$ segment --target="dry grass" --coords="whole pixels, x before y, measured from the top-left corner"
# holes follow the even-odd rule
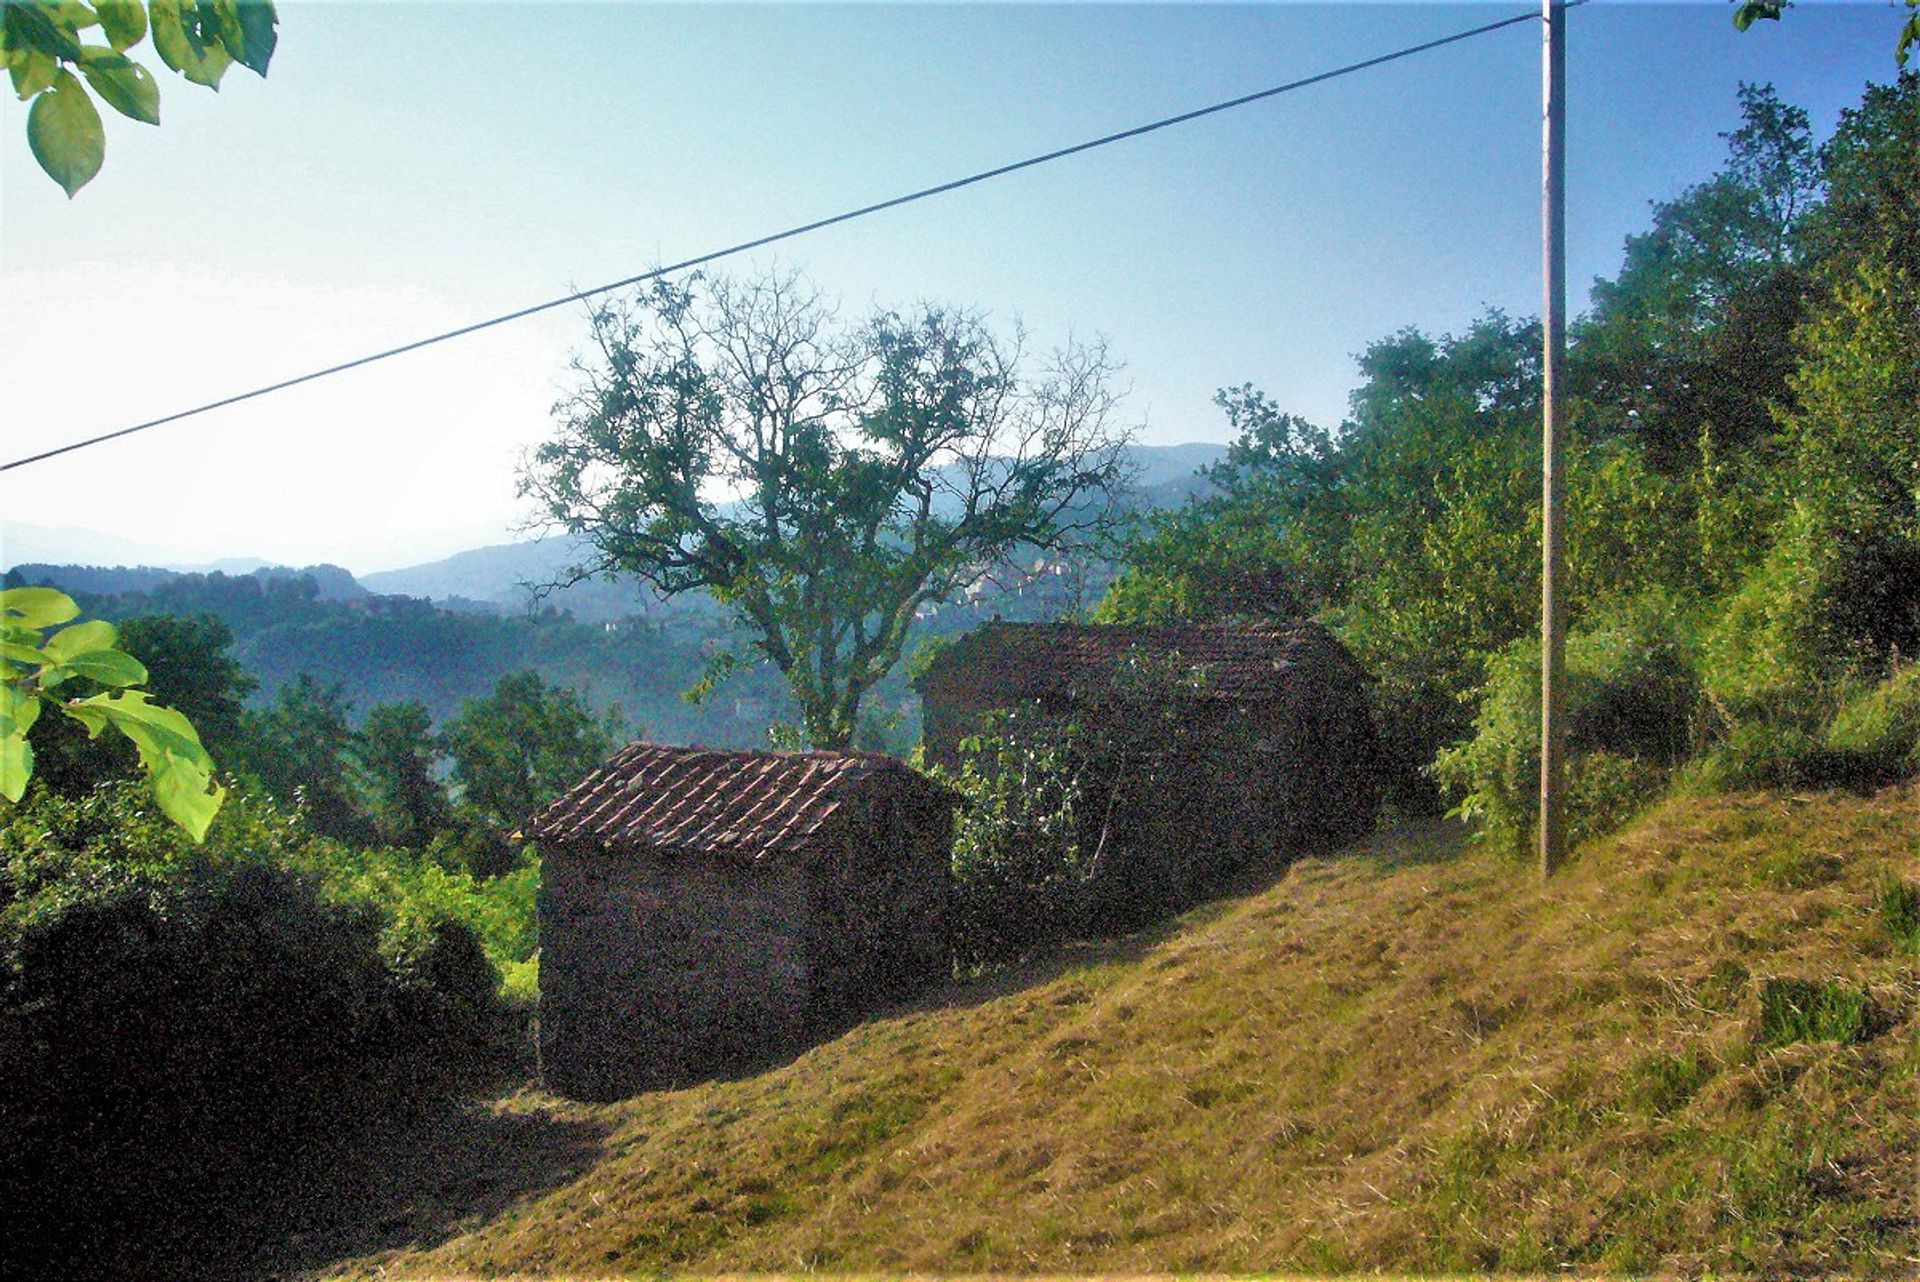
[[[762,1075],[592,1108],[525,1093],[497,1103],[498,1112],[606,1135],[595,1161],[509,1203],[421,1231],[418,1247],[360,1261],[356,1275],[759,1273],[1121,1274],[1373,1271],[1915,1273],[1920,1256],[1915,1183],[1920,1131],[1917,958],[1894,941],[1880,907],[1891,879],[1917,880],[1915,793],[1910,787],[1873,796],[1755,797],[1671,802],[1540,888],[1527,868],[1458,845],[1447,829],[1403,829],[1355,853],[1303,863],[1272,887],[1193,912],[1164,934],[1101,945],[886,1016]],[[1808,980],[1869,998],[1849,1042],[1797,1042],[1761,1035],[1759,994],[1769,978]]]

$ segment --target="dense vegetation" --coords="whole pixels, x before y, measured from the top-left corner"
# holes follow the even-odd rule
[[[1686,777],[1704,783],[1874,782],[1913,766],[1916,684],[1904,667],[1920,649],[1920,80],[1872,88],[1818,147],[1804,115],[1763,88],[1745,87],[1723,170],[1654,208],[1651,230],[1629,239],[1619,275],[1594,283],[1594,307],[1572,330],[1569,483],[1576,823],[1590,830],[1619,820],[1692,761]],[[1397,332],[1366,351],[1350,418],[1336,430],[1315,428],[1248,387],[1219,396],[1239,441],[1212,474],[1221,492],[1158,518],[1130,549],[1130,568],[1100,607],[1108,620],[1156,620],[1307,611],[1328,619],[1380,680],[1378,707],[1405,805],[1431,805],[1436,782],[1501,841],[1522,842],[1531,825],[1537,740],[1539,334],[1537,324],[1490,313],[1456,336]]]
[[[0,1198],[9,1207],[8,1232],[0,1238],[0,1271],[10,1276],[157,1276],[232,1267],[257,1241],[280,1233],[275,1207],[327,1182],[326,1159],[360,1135],[502,1075],[520,1059],[519,1015],[502,999],[495,957],[530,968],[533,868],[487,883],[387,852],[351,850],[314,836],[298,818],[242,796],[228,802],[199,846],[162,818],[133,783],[106,783],[73,800],[42,792],[0,824]]]

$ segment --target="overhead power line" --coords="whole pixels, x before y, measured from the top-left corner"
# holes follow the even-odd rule
[[[1542,21],[1541,11],[1532,10],[1302,78],[976,173],[732,245],[660,267],[189,408],[0,464],[1,473],[331,376],[541,313],[904,205],[1308,87],[1524,23]]]

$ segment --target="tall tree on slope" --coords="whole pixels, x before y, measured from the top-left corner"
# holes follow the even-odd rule
[[[1032,375],[1022,369],[1022,342],[998,338],[975,314],[929,306],[846,325],[799,276],[781,273],[744,283],[697,276],[600,309],[593,317],[594,358],[578,363],[584,385],[557,407],[558,429],[523,464],[519,486],[551,523],[590,549],[572,575],[634,576],[670,595],[703,588],[733,609],[752,637],[752,648],[784,674],[800,709],[805,736],[815,747],[844,748],[858,727],[862,697],[899,662],[921,605],[951,598],[977,573],[1022,550],[1064,548],[1105,532],[1116,519],[1130,434],[1114,425],[1113,365],[1100,345],[1065,348]]]

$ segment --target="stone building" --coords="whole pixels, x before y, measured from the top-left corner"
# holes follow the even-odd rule
[[[540,1038],[543,1073],[554,1090],[581,1098],[605,1099],[701,1079],[798,1050],[885,1001],[947,977],[950,957],[946,928],[954,794],[893,758],[869,753],[728,751],[634,743],[524,827],[542,853]]]
[[[1062,722],[1078,722],[1109,752],[1080,810],[1101,832],[1082,831],[1083,847],[1104,839],[1112,898],[1157,904],[1194,898],[1232,870],[1257,859],[1331,847],[1371,830],[1381,791],[1381,770],[1367,674],[1332,634],[1317,623],[1188,625],[1156,627],[994,621],[972,632],[936,657],[915,683],[922,700],[924,753],[929,764],[958,766],[962,739],[979,731],[988,712],[1024,704]]]

